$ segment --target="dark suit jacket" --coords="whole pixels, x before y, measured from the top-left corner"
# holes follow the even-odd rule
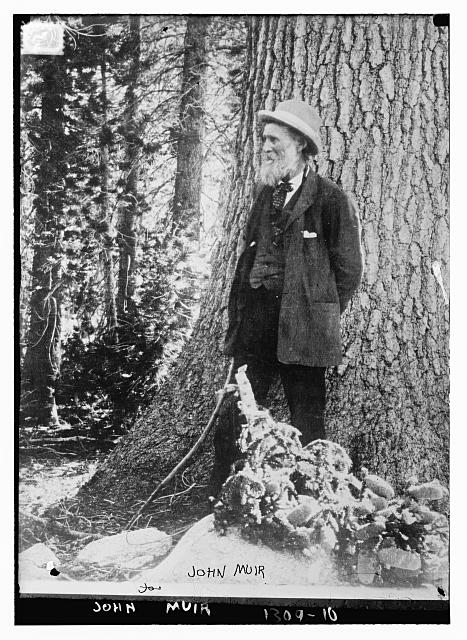
[[[340,316],[360,282],[362,271],[362,261],[359,220],[354,207],[345,193],[333,183],[310,170],[302,188],[301,194],[287,222],[284,233],[285,273],[279,323],[277,357],[281,363],[321,367],[333,366],[342,363],[342,351],[340,329]],[[272,194],[272,187],[264,187],[260,192],[253,206],[245,231],[245,248],[238,262],[229,299],[229,324],[226,336],[225,351],[227,355],[234,355],[249,283],[249,276],[256,254],[256,240],[262,213]]]

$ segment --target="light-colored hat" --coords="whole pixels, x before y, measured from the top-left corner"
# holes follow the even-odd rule
[[[274,111],[262,110],[258,112],[258,117],[261,122],[274,122],[280,124],[286,125],[297,131],[307,138],[311,144],[310,154],[315,155],[320,151],[320,137],[319,130],[322,123],[320,118],[316,110],[305,102],[297,100],[288,100],[278,103]]]

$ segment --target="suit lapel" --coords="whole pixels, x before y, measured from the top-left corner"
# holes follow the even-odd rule
[[[304,183],[298,200],[286,223],[284,230],[286,229],[306,211],[310,207],[314,200],[317,192],[318,177],[316,173],[310,169]]]

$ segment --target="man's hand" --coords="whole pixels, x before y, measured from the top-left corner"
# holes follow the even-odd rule
[[[233,393],[237,393],[238,396],[238,385],[234,384],[229,384],[224,388],[217,391],[216,392],[216,398],[218,399],[220,398],[222,394]]]

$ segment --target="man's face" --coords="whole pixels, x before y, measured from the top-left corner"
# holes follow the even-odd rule
[[[287,176],[291,178],[295,176],[303,168],[304,162],[301,149],[296,139],[292,136],[287,127],[273,123],[267,123],[264,128],[263,135],[262,161],[260,171],[260,175],[262,182],[270,186],[276,186],[280,180]]]

